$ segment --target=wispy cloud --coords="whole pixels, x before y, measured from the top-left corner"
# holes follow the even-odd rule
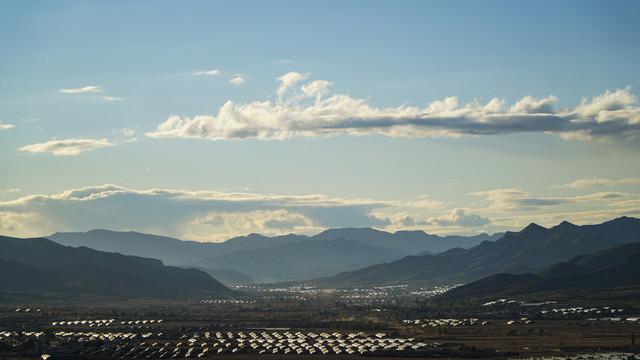
[[[0,130],[7,130],[15,127],[15,125],[11,124],[5,124],[1,122],[0,123]]]
[[[124,98],[120,97],[103,96],[102,99],[103,99],[110,102],[113,101],[117,101],[124,100]]]
[[[125,136],[130,137],[134,136],[136,133],[136,129],[132,128],[123,128],[122,130],[121,128],[121,133]]]
[[[589,100],[585,98],[576,108],[555,110],[553,105],[556,99],[553,95],[540,100],[527,96],[505,109],[504,100],[495,98],[484,104],[473,102],[460,105],[456,96],[433,102],[423,109],[406,105],[393,108],[376,108],[363,99],[357,99],[345,94],[329,94],[330,81],[322,80],[304,82],[310,75],[291,72],[278,78],[279,85],[276,91],[278,102],[267,101],[242,104],[229,100],[220,109],[217,115],[202,115],[191,118],[172,115],[146,136],[157,138],[203,138],[211,140],[241,139],[246,138],[281,140],[293,137],[302,137],[346,135],[383,135],[393,137],[458,137],[466,135],[477,136],[522,133],[540,133],[555,134],[568,139],[611,141],[640,139],[640,111],[630,87],[606,92]]]
[[[109,141],[106,139],[76,139],[54,140],[44,143],[40,143],[23,146],[18,150],[34,153],[50,152],[54,155],[61,155],[66,156],[77,155],[83,152],[92,150],[98,148],[113,146],[115,144]]]
[[[126,143],[132,143],[138,141],[138,137],[134,137],[137,131],[133,128],[124,128],[119,131],[123,134],[123,135],[127,137],[127,139],[123,141]]]
[[[554,185],[550,188],[584,188],[602,186],[611,186],[627,184],[636,184],[640,183],[640,178],[630,178],[615,180],[594,177],[594,178],[579,179],[574,181],[570,183],[559,185]]]
[[[237,86],[242,84],[245,83],[246,79],[243,75],[237,75],[228,81],[231,83]]]
[[[216,69],[211,69],[213,70],[196,71],[191,73],[192,76],[206,75],[207,76],[217,76],[221,74],[220,70]]]
[[[585,195],[565,197],[533,197],[527,192],[517,189],[498,189],[494,190],[472,192],[470,195],[483,196],[489,204],[489,209],[499,211],[508,211],[519,210],[528,211],[542,209],[564,204],[592,201],[605,201],[618,200],[632,197],[634,195],[625,193],[613,192],[601,192]]]
[[[59,92],[64,93],[74,94],[83,93],[99,93],[103,91],[97,86],[88,86],[81,88],[61,89],[60,88]]]

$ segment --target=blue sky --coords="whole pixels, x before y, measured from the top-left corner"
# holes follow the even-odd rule
[[[2,1],[0,15],[0,234],[33,237],[60,231],[84,231],[96,228],[141,231],[204,241],[217,241],[254,232],[270,235],[294,232],[312,234],[333,227],[373,227],[389,231],[415,228],[438,234],[469,234],[519,229],[532,221],[549,226],[566,219],[581,224],[640,214],[640,108],[637,101],[640,84],[640,4],[636,1],[401,1],[237,1],[166,1]]]

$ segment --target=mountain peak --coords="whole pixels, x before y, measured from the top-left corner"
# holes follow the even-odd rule
[[[636,224],[640,223],[640,219],[632,217],[624,216],[605,222],[604,224]]]
[[[548,229],[535,223],[530,223],[529,225],[519,232],[522,232],[520,233],[527,232],[536,232],[548,230]]]
[[[552,230],[570,230],[580,227],[578,226],[565,220],[566,221],[563,221],[559,224],[553,227]]]

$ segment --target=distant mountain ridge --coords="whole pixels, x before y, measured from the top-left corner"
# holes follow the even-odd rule
[[[68,295],[77,294],[114,296],[130,298],[173,298],[200,295],[217,296],[231,295],[233,292],[204,272],[194,269],[184,269],[162,265],[161,260],[104,252],[84,247],[75,248],[61,245],[44,238],[23,239],[0,236],[0,289],[4,291],[22,291],[44,293],[48,292]]]
[[[225,268],[244,272],[257,281],[261,282],[297,280],[321,276],[347,270],[352,270],[377,263],[398,259],[406,255],[398,250],[368,245],[356,240],[344,239],[318,240],[284,244],[272,247],[237,252],[203,259],[195,264],[204,268]]]
[[[428,285],[437,284],[465,283],[498,273],[510,271],[519,273],[539,271],[558,262],[570,259],[579,255],[585,255],[609,248],[625,242],[640,242],[640,219],[623,217],[598,225],[577,226],[566,222],[548,229],[533,223],[518,232],[507,232],[501,239],[494,242],[486,241],[468,250],[453,249],[437,255],[410,256],[387,264],[380,264],[354,271],[340,274],[327,278],[317,279],[318,285],[330,287],[348,287],[364,285],[383,285],[409,283]]]
[[[530,273],[518,275],[502,273],[490,276],[451,290],[442,296],[442,298],[481,297],[501,297],[510,295],[527,294],[554,291],[602,289],[609,289],[619,287],[640,287],[640,242],[618,245],[618,246],[591,254],[578,256],[565,262],[559,262],[535,274]]]
[[[196,267],[208,272],[227,285],[242,283],[252,283],[254,279],[264,281],[275,281],[312,278],[333,275],[343,271],[353,270],[376,263],[395,260],[410,254],[439,252],[455,247],[471,247],[485,240],[495,240],[503,234],[467,236],[441,236],[427,234],[422,231],[402,231],[391,233],[368,228],[329,229],[314,236],[297,235],[293,234],[271,237],[255,234],[230,239],[222,243],[205,243],[180,240],[168,237],[131,232],[117,232],[106,230],[93,230],[83,233],[56,233],[46,238],[67,246],[86,246],[99,250],[161,259],[166,264],[177,266]],[[278,253],[288,255],[278,259]]]

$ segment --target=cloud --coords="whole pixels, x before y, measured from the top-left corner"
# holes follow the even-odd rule
[[[190,74],[193,76],[205,75],[210,76],[216,76],[220,74],[221,73],[220,70],[216,69],[212,69],[212,70],[199,71],[193,72]]]
[[[434,217],[430,219],[425,223],[440,226],[447,226],[470,227],[480,227],[492,223],[489,219],[476,214],[471,214],[466,212],[466,209],[453,209],[450,213],[439,217]]]
[[[117,101],[124,100],[124,98],[120,97],[103,96],[102,98],[107,101],[111,102],[112,101]]]
[[[110,142],[106,139],[77,139],[53,140],[45,143],[41,143],[23,146],[18,150],[34,153],[49,152],[55,155],[61,155],[66,156],[77,155],[83,152],[99,148],[112,146],[116,144]]]
[[[132,128],[123,128],[122,130],[121,128],[121,133],[125,136],[130,137],[134,136],[136,133],[136,129]]]
[[[630,178],[615,180],[599,178],[593,177],[595,178],[579,179],[574,181],[570,183],[561,185],[554,185],[550,188],[584,188],[602,186],[611,186],[627,184],[635,184],[640,183],[640,178]]]
[[[126,231],[130,230],[204,241],[219,241],[254,232],[270,235],[293,233],[312,235],[328,228],[355,227],[373,227],[390,231],[420,229],[433,233],[474,233],[478,231],[504,231],[533,221],[554,225],[565,219],[585,221],[593,219],[608,220],[615,216],[640,214],[640,199],[634,195],[611,192],[600,192],[562,200],[583,205],[579,210],[571,212],[564,208],[558,208],[562,213],[527,214],[512,209],[526,203],[532,209],[551,206],[539,204],[540,200],[557,201],[562,199],[536,198],[522,191],[511,189],[493,190],[487,193],[496,198],[501,196],[512,197],[503,208],[483,209],[456,208],[444,211],[442,216],[427,217],[422,213],[407,209],[403,203],[360,199],[336,198],[318,194],[292,196],[256,193],[245,191],[196,191],[165,189],[131,189],[111,184],[71,189],[53,194],[25,195],[10,201],[0,201],[0,234],[20,237],[48,235],[60,231],[86,231],[97,228]],[[16,196],[25,192],[15,192]]]
[[[291,196],[271,195],[243,192],[193,191],[162,189],[136,190],[110,184],[74,189],[51,195],[28,195],[15,200],[0,202],[0,219],[6,219],[0,225],[0,232],[8,230],[8,226],[21,230],[20,236],[38,236],[59,231],[82,231],[98,228],[152,232],[172,236],[191,234],[195,237],[217,238],[221,235],[230,237],[258,231],[265,234],[279,234],[284,231],[309,232],[334,227],[354,226],[358,227],[388,225],[390,220],[380,218],[373,214],[374,209],[388,207],[388,203],[362,199],[350,199],[332,198],[322,195]]]
[[[207,214],[205,217],[194,219],[193,224],[216,226],[223,226],[229,230],[238,229],[253,229],[256,231],[268,232],[271,230],[298,230],[306,228],[313,228],[313,221],[309,218],[299,213],[296,213],[281,209],[282,210],[259,210],[247,212],[215,213]]]
[[[518,113],[535,114],[553,114],[553,103],[558,99],[554,96],[550,96],[544,99],[538,100],[535,99],[531,96],[526,96],[515,104],[509,109],[509,113],[518,114]]]
[[[231,83],[237,86],[242,84],[245,83],[246,79],[245,77],[241,75],[238,75],[228,81]]]
[[[3,124],[1,121],[0,123],[0,130],[7,130],[15,127],[14,125],[10,124]]]
[[[533,197],[528,193],[524,191],[516,189],[495,189],[497,190],[479,191],[470,193],[470,195],[482,196],[488,201],[490,210],[507,211],[521,210],[525,211],[538,210],[564,204],[595,201],[601,201],[628,198],[633,195],[616,192],[600,192],[586,195],[567,197]]]
[[[80,88],[64,89],[60,89],[59,92],[64,93],[76,94],[79,93],[99,93],[103,91],[97,86],[85,86],[87,87]]]
[[[443,201],[433,200],[429,199],[428,196],[424,195],[423,196],[419,196],[419,200],[408,202],[405,205],[409,207],[420,208],[435,209],[439,209],[443,208],[445,204]]]
[[[308,78],[310,74],[301,74],[297,72],[290,72],[283,75],[277,79],[281,83],[276,93],[280,96],[284,95],[287,90],[291,88],[297,83]]]
[[[376,108],[364,99],[352,98],[349,94],[329,94],[330,81],[320,80],[305,82],[310,75],[296,72],[290,72],[278,78],[277,99],[275,103],[269,100],[246,103],[239,103],[229,100],[221,107],[216,115],[201,115],[191,118],[172,115],[146,136],[157,138],[203,138],[211,140],[220,140],[254,138],[268,140],[281,140],[293,137],[305,137],[351,135],[382,135],[392,137],[442,137],[479,136],[524,133],[539,133],[554,134],[566,139],[609,141],[632,141],[640,138],[640,109],[630,87],[606,92],[589,100],[585,98],[576,108],[555,110],[553,105],[557,100],[554,95],[540,100],[528,95],[504,111],[504,100],[495,98],[483,105],[476,101],[461,105],[455,96],[431,102],[427,107],[421,108],[405,105],[387,108]]]

